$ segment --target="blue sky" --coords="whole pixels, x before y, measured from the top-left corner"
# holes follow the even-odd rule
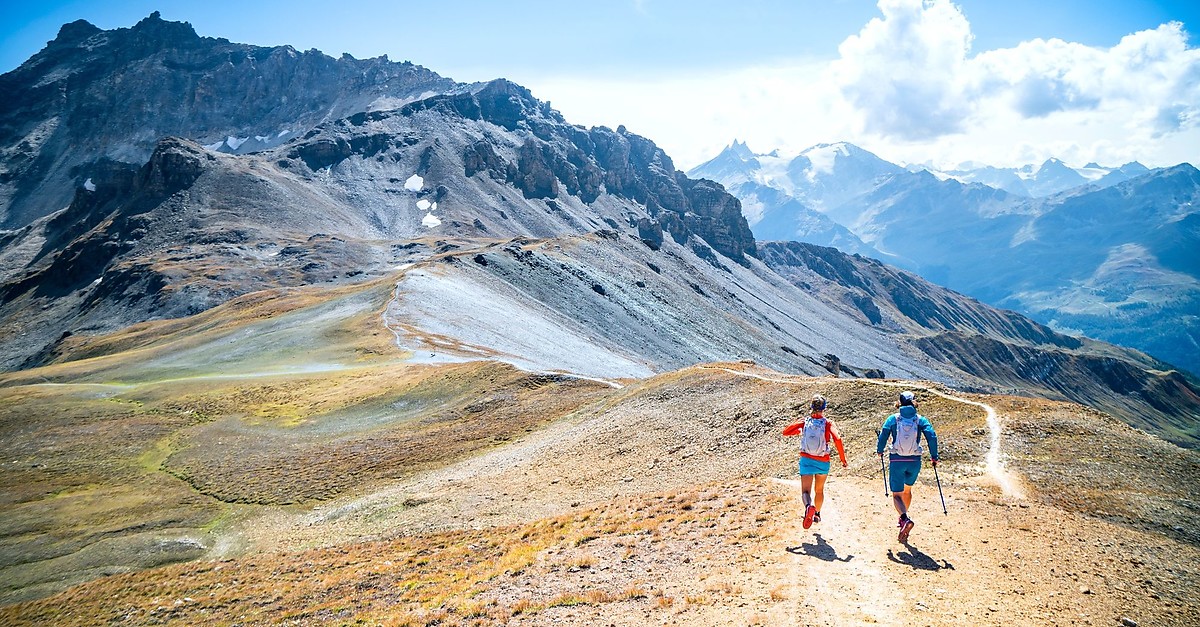
[[[5,2],[0,8],[0,71],[11,70],[42,47],[65,22],[83,18],[102,28],[127,27],[157,9],[165,19],[190,22],[199,34],[265,46],[286,44],[363,58],[385,54],[394,60],[410,60],[461,82],[506,77],[525,85],[579,124],[625,125],[663,145],[682,167],[695,165],[737,136],[757,150],[797,151],[817,142],[848,140],[899,162],[933,161],[945,166],[967,158],[1006,166],[1056,155],[1071,161],[1139,159],[1154,166],[1199,159],[1187,146],[1199,146],[1200,113],[1187,100],[1200,94],[1187,88],[1200,74],[1189,32],[1200,32],[1200,2],[969,0],[952,3],[945,0],[748,0],[724,2],[658,0],[462,2],[163,1],[90,1]],[[1147,53],[1164,56],[1143,75],[1120,75],[1110,67]],[[1139,96],[1120,84],[1161,80],[1161,88]],[[1133,43],[1121,41],[1136,33],[1152,33]],[[1087,77],[1104,75],[1101,86]],[[1175,20],[1183,27],[1160,29]]]

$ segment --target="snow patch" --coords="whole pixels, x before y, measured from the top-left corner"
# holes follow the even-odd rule
[[[809,180],[813,180],[819,174],[833,174],[835,163],[838,156],[849,156],[849,151],[845,144],[840,143],[831,145],[819,145],[803,153],[812,163],[808,173]]]
[[[237,138],[232,136],[228,136],[225,141],[226,145],[232,150],[236,151],[242,144],[249,140],[249,137]]]
[[[220,149],[226,141],[222,140],[211,144],[206,144],[202,146],[211,151],[216,151]]]
[[[769,187],[780,190],[789,195],[795,196],[794,184],[788,175],[788,167],[793,159],[780,157],[776,154],[769,155],[756,155],[760,168],[754,175],[756,182]]]
[[[1014,234],[1009,243],[1010,248],[1014,248],[1024,243],[1037,240],[1038,232],[1035,221],[1032,220],[1023,226]]]
[[[418,192],[422,190],[424,181],[423,177],[417,174],[414,174],[405,181],[404,188],[409,191]]]
[[[1114,170],[1110,168],[1098,167],[1084,167],[1082,168],[1074,168],[1074,170],[1090,182],[1094,182],[1097,181]]]
[[[426,211],[430,209],[431,205],[430,201],[425,199],[421,199],[416,202],[418,208],[422,211]]]
[[[428,228],[433,228],[439,226],[442,221],[431,213],[426,213],[425,217],[421,221],[422,225]]]
[[[765,212],[765,207],[756,194],[752,194],[743,198],[741,202],[743,216],[746,220],[748,225],[752,227],[763,219]]]
[[[84,189],[88,191],[88,192],[92,192],[96,191],[96,186],[90,176],[83,184]]]
[[[398,109],[412,102],[416,102],[430,98],[439,94],[439,92],[433,91],[425,91],[419,95],[409,97],[401,98],[393,96],[382,96],[377,98],[368,105],[367,110],[372,111],[393,110]]]

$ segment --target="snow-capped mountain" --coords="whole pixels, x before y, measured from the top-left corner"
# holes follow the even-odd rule
[[[713,159],[688,171],[690,177],[708,178],[719,182],[743,201],[743,213],[758,239],[800,241],[841,248],[847,251],[877,256],[877,252],[837,224],[837,208],[904,169],[854,145],[844,142],[814,146],[793,157],[780,156],[777,152],[754,154],[745,143],[736,140]]]
[[[728,190],[741,200],[743,213],[752,230],[765,240],[802,241],[833,247],[847,253],[864,255],[875,258],[883,258],[882,253],[864,242],[852,232],[826,215],[809,207],[782,191],[757,182],[748,181],[732,185]],[[773,236],[761,234],[778,234]]]
[[[999,168],[973,163],[949,172],[922,165],[897,166],[851,144],[822,144],[791,158],[756,154],[737,141],[716,158],[691,170],[690,175],[714,178],[741,199],[750,227],[759,240],[789,240],[830,246],[880,259],[992,304],[1012,308],[1061,328],[1140,348],[1194,371],[1199,369],[1200,330],[1195,329],[1196,303],[1200,301],[1200,274],[1191,259],[1199,243],[1191,229],[1197,215],[1193,201],[1198,195],[1190,164],[1154,171],[1137,162],[1109,168],[1093,162],[1077,169],[1056,158],[1017,168]]]
[[[910,172],[919,169],[927,169],[943,178],[952,178],[964,183],[980,183],[1015,194],[1035,198],[1045,197],[1085,186],[1104,188],[1149,172],[1149,168],[1135,161],[1116,167],[1106,167],[1092,162],[1080,168],[1071,167],[1059,159],[1051,158],[1039,165],[1030,164],[1015,168],[999,168],[985,165],[965,167],[949,170],[943,170],[922,166],[909,166]]]

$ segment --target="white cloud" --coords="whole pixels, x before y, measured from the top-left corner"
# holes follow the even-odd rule
[[[986,52],[972,60],[972,70],[985,89],[974,96],[980,100],[992,97],[1007,98],[1015,110],[1026,117],[1038,117],[1073,109],[1095,111],[1097,115],[1113,118],[1128,116],[1137,121],[1144,130],[1160,133],[1180,130],[1195,122],[1200,100],[1200,50],[1187,48],[1187,34],[1178,22],[1125,36],[1114,48],[1103,49],[1055,40],[1034,40],[1009,49]]]
[[[844,97],[861,115],[861,125],[866,132],[913,140],[960,131],[970,113],[970,103],[964,92],[964,69],[972,39],[969,24],[958,8],[946,0],[880,0],[879,5],[884,17],[872,19],[858,34],[846,39],[839,48],[840,58],[831,65],[830,78],[839,86]]]
[[[880,15],[842,43],[836,59],[814,59],[732,70],[591,80],[580,76],[521,79],[540,97],[551,100],[572,122],[613,127],[622,124],[660,144],[683,170],[712,157],[735,137],[746,141],[753,150],[795,153],[820,142],[850,141],[892,161],[950,166],[969,160],[1001,166],[1038,162],[1054,155],[1078,166],[1092,160],[1111,166],[1136,159],[1154,167],[1188,161],[1200,166],[1200,50],[1188,46],[1188,35],[1179,22],[1127,35],[1113,47],[1097,47],[1055,39],[1034,39],[1010,48],[971,53],[973,38],[967,16],[948,0],[879,0]]]
[[[1015,46],[969,56],[972,37],[966,16],[947,0],[879,0],[882,17],[874,19],[839,47],[840,57],[831,64],[831,73],[865,134],[885,143],[896,142],[929,152],[962,152],[946,144],[958,140],[974,149],[986,149],[988,140],[1020,145],[1016,153],[1063,157],[1066,152],[1095,157],[1122,141],[1153,153],[1154,140],[1196,128],[1200,122],[1200,50],[1188,47],[1182,24],[1172,23],[1128,35],[1112,48],[1101,48],[1055,39],[1035,39]],[[1042,144],[1043,150],[1035,150],[1031,143]],[[1061,152],[1049,152],[1051,145]]]
[[[835,89],[822,81],[827,62],[798,62],[783,66],[759,67],[708,73],[604,79],[595,80],[577,77],[537,77],[520,79],[539,98],[547,99],[573,123],[614,127],[621,125],[656,142],[675,160],[677,168],[686,169],[709,159],[735,138],[748,142],[752,149],[766,151],[775,148],[796,152],[832,137],[847,137],[853,130],[837,110],[844,108]]]

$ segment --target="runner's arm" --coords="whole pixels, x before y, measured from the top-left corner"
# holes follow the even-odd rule
[[[931,459],[935,462],[939,460],[937,436],[934,429],[928,419],[924,419],[922,425],[921,425],[923,433],[929,446]]]
[[[885,421],[878,435],[877,442],[877,454],[882,455],[884,452],[894,424],[894,416],[889,416]]]
[[[830,435],[836,449],[841,462],[844,467],[847,466],[847,460],[845,455],[843,441],[834,423],[831,419],[829,422],[830,430]]]

